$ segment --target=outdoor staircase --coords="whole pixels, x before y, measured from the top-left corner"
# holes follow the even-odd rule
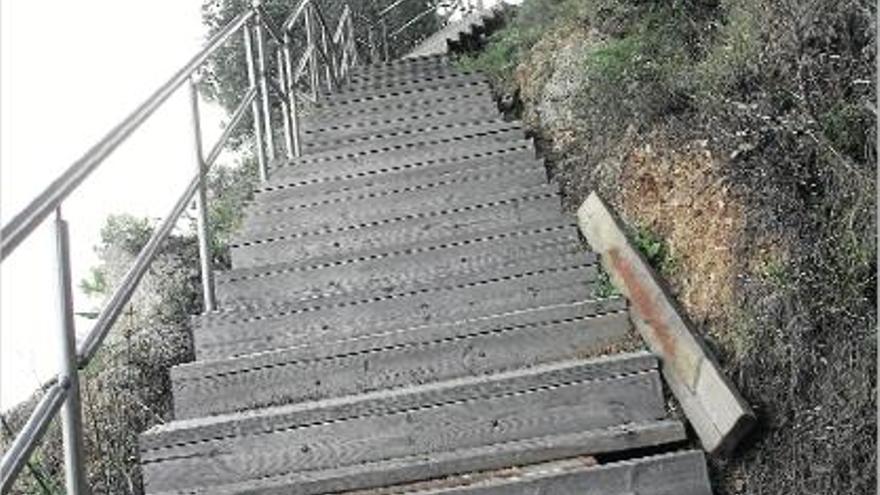
[[[645,351],[615,354],[613,349],[634,345],[625,299],[597,297],[597,256],[583,248],[573,216],[561,212],[559,194],[519,123],[502,119],[484,76],[456,69],[444,55],[426,55],[382,65],[357,68],[345,90],[323,97],[315,112],[301,122],[304,156],[273,168],[270,181],[257,190],[231,251],[234,269],[217,275],[220,310],[193,318],[196,361],[171,370],[177,421],[153,428],[141,436],[141,457],[148,494],[310,494],[329,493],[659,495],[711,494],[702,452],[679,449],[686,438],[684,425],[668,416],[656,357]]]

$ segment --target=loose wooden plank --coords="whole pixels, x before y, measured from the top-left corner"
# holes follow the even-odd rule
[[[659,277],[626,238],[619,221],[597,195],[593,192],[578,210],[578,220],[582,231],[593,248],[599,252],[615,284],[631,300],[633,319],[637,328],[651,349],[662,358],[664,375],[706,450],[712,453],[722,454],[730,452],[754,425],[755,415],[731,382],[723,375],[715,358],[701,341],[692,324],[676,307],[672,297],[659,281]]]
[[[536,464],[512,466],[498,470],[472,473],[421,483],[417,486],[404,485],[346,493],[346,495],[437,495],[441,494],[496,495],[532,495],[538,493],[545,495],[631,495],[635,493],[642,495],[712,495],[704,454],[698,451],[682,451],[598,465],[588,456]]]
[[[192,494],[227,495],[245,493],[256,495],[289,495],[294,486],[297,494],[312,495],[341,492],[442,477],[479,470],[501,469],[513,465],[543,462],[562,458],[604,453],[617,450],[628,450],[680,441],[685,438],[684,427],[678,421],[657,421],[619,427],[560,435],[554,435],[482,447],[428,455],[412,456],[332,469],[292,473],[220,486],[199,487],[186,492]],[[156,495],[179,495],[179,491],[158,493],[148,485],[147,492]]]
[[[494,373],[592,354],[626,337],[631,329],[622,300],[596,301],[509,313],[492,317],[413,327],[329,343],[319,342],[294,348],[228,360],[189,364],[172,370],[175,410],[178,419],[308,400],[315,400],[462,377]]]
[[[183,438],[192,438],[189,430],[179,430],[165,437],[172,442],[161,448],[151,448],[142,452],[145,474],[154,479],[159,472],[169,485],[156,487],[161,490],[171,486],[182,488],[211,484],[219,484],[312,469],[324,469],[392,458],[478,447],[554,434],[573,433],[657,420],[665,415],[659,376],[654,370],[598,380],[592,378],[597,362],[586,363],[578,361],[540,367],[524,371],[408,389],[398,393],[383,391],[372,397],[373,403],[363,413],[364,395],[347,402],[344,398],[328,408],[311,404],[305,410],[270,411],[261,422],[231,417],[210,423],[215,431],[226,431],[218,436],[201,436],[198,442],[180,443]]]

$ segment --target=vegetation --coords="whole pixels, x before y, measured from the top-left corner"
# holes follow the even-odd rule
[[[713,460],[717,493],[866,493],[875,487],[876,389],[876,115],[875,102],[876,5],[865,0],[526,0],[518,11],[509,11],[506,27],[490,36],[484,47],[461,58],[464,67],[483,70],[494,78],[501,101],[516,100],[514,107],[532,129],[570,208],[575,209],[592,190],[598,191],[637,230],[633,238],[664,275],[760,417],[760,429],[732,460]]]
[[[197,243],[189,228],[187,233],[175,234],[167,241],[101,350],[81,374],[86,462],[86,469],[93,494],[143,494],[138,454],[138,434],[150,427],[172,419],[172,400],[168,368],[193,359],[189,315],[201,313],[200,286]],[[108,218],[101,232],[101,243],[96,247],[101,263],[82,284],[83,289],[99,295],[108,296],[153,233],[152,221],[125,215],[115,215]],[[231,235],[240,222],[243,203],[248,199],[257,177],[255,164],[249,158],[235,168],[216,168],[209,177],[210,209],[215,265],[228,263],[227,245]],[[56,420],[30,462],[38,474],[27,471],[22,473],[13,493],[28,494],[64,493],[60,430]],[[7,442],[12,432],[18,431],[37,401],[35,397],[11,413],[7,419],[10,428],[2,435]],[[184,220],[194,225],[194,219]]]

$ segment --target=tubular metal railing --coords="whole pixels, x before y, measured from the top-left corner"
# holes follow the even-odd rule
[[[188,205],[195,199],[204,309],[211,312],[216,307],[209,241],[207,210],[206,175],[249,112],[253,117],[255,149],[261,181],[269,178],[269,163],[275,159],[276,149],[272,124],[274,100],[279,104],[283,121],[284,152],[288,158],[301,156],[298,107],[301,101],[316,102],[324,91],[335,92],[360,62],[354,11],[346,4],[332,28],[316,0],[300,0],[280,27],[272,22],[259,0],[252,0],[252,5],[212,36],[201,50],[133,112],[55,180],[0,231],[0,264],[36,229],[53,214],[56,249],[58,327],[61,350],[60,374],[42,386],[44,393],[18,435],[12,441],[0,463],[0,494],[7,494],[56,414],[61,414],[67,493],[73,495],[89,494],[83,466],[81,412],[78,372],[89,364],[107,336]],[[62,216],[61,205],[94,170],[182,86],[188,84],[191,101],[194,173],[182,195],[152,235],[101,310],[95,324],[80,345],[76,347],[71,284],[68,224]],[[249,86],[217,142],[204,154],[195,74],[207,60],[237,34],[242,36]],[[437,12],[446,23],[455,12],[466,12],[482,7],[482,1],[466,0],[417,1],[424,9],[389,32],[387,18],[408,0],[397,0],[381,11],[377,21],[367,22],[370,54],[377,52],[375,29],[380,28],[385,60],[390,55],[389,44],[432,12]],[[274,53],[275,76],[270,73],[269,51]]]
[[[457,14],[466,15],[476,11],[484,9],[484,0],[425,0],[418,2],[414,2],[406,0],[396,0],[378,12],[375,19],[367,19],[368,30],[368,40],[366,44],[370,47],[371,59],[388,61],[403,53],[421,41],[423,37],[417,37],[410,39],[405,43],[400,42],[407,32],[417,26],[419,21],[434,15],[440,22],[440,28],[444,26]],[[396,27],[390,25],[391,20],[397,17],[397,10],[415,3],[421,8],[410,17],[404,17],[402,23]]]
[[[317,100],[319,83],[326,83],[328,91],[334,91],[358,62],[351,9],[346,6],[333,31],[314,0],[301,0],[284,26],[277,27],[266,14],[260,0],[252,0],[252,5],[209,39],[205,46],[140,106],[74,163],[6,225],[0,231],[0,262],[6,259],[31,233],[54,213],[56,251],[58,324],[62,353],[59,375],[43,385],[43,395],[22,429],[12,441],[0,462],[0,494],[8,492],[56,414],[61,413],[67,493],[77,495],[89,493],[83,467],[81,413],[78,373],[95,355],[187,206],[195,199],[204,307],[207,312],[215,309],[215,301],[207,213],[206,175],[249,112],[253,117],[255,148],[261,179],[268,180],[268,163],[275,158],[276,147],[272,138],[272,101],[277,98],[285,124],[285,152],[288,157],[300,156],[296,103],[306,86],[311,100]],[[195,171],[187,187],[150,238],[103,307],[93,328],[77,348],[75,341],[70,266],[68,226],[61,213],[62,204],[94,170],[184,84],[190,87]],[[203,148],[195,73],[214,53],[237,35],[243,36],[249,86],[218,140],[206,155]],[[306,40],[297,68],[292,67],[295,41],[300,19],[305,21]],[[270,73],[267,55],[270,48],[276,50],[275,77]]]

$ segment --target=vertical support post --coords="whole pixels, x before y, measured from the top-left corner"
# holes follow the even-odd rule
[[[251,108],[253,120],[255,141],[255,149],[257,156],[260,177],[262,182],[268,181],[268,168],[264,145],[263,128],[260,110],[259,98],[255,98],[252,103],[252,108]],[[243,31],[246,61],[248,72],[249,87],[252,89],[256,88],[259,95],[260,91],[258,86],[256,73],[257,71],[253,53],[252,31],[253,21],[250,21]]]
[[[279,86],[283,94],[281,95],[284,109],[283,107],[282,115],[283,119],[286,156],[289,159],[293,157],[293,144],[292,129],[289,105],[289,96],[290,86],[287,82],[287,76],[288,72],[286,69],[285,58],[283,52],[283,47],[279,46],[276,51],[276,61],[279,78]]]
[[[350,13],[348,20],[348,49],[350,53],[349,58],[349,63],[346,76],[346,81],[350,80],[351,69],[359,64],[356,42],[356,36],[354,26],[354,14]]]
[[[257,10],[258,14],[256,19],[255,28],[255,36],[257,55],[257,73],[260,89],[260,95],[262,106],[264,130],[264,136],[268,161],[271,162],[275,160],[275,152],[274,139],[271,121],[271,108],[269,100],[267,62],[266,57],[265,36],[261,11]],[[258,8],[261,4],[261,0],[253,0],[254,8]]]
[[[379,55],[374,34],[374,30],[372,26],[369,27],[367,35],[368,37],[368,42],[370,49],[370,63],[375,63],[379,60]]]
[[[292,142],[292,148],[294,157],[298,157],[302,156],[300,130],[298,115],[298,105],[296,91],[296,81],[294,81],[292,50],[292,42],[289,33],[284,33],[284,51],[287,88],[288,106],[288,111],[290,115]]]
[[[307,39],[307,48],[311,50],[310,55],[310,79],[311,91],[313,99],[317,100],[318,95],[319,79],[319,73],[317,53],[317,46],[315,41],[313,12],[311,4],[310,3],[305,14],[305,28]]]
[[[196,195],[197,217],[197,228],[204,307],[205,312],[213,311],[216,307],[213,272],[212,267],[212,257],[210,247],[210,227],[207,216],[207,195],[206,180],[207,168],[204,160],[201,131],[198,95],[195,81],[191,78],[189,83],[191,103],[193,139],[194,149],[194,158],[198,175],[198,186]]]
[[[321,42],[323,51],[326,57],[324,75],[328,93],[332,93],[334,91],[333,82],[333,75],[338,75],[335,55],[330,49],[330,45],[328,42],[328,36],[325,23],[319,23],[321,28]]]
[[[58,276],[58,285],[57,290],[59,319],[58,324],[60,348],[60,373],[71,381],[61,413],[64,454],[66,487],[68,495],[86,495],[90,492],[86,482],[83,466],[84,459],[82,441],[81,397],[79,386],[75,327],[73,311],[73,295],[71,287],[71,278],[69,236],[68,223],[63,219],[60,207],[56,211],[55,225],[56,269]]]
[[[387,63],[390,59],[389,44],[387,22],[384,16],[380,20],[380,26],[382,33],[383,57],[384,57],[383,61]]]

